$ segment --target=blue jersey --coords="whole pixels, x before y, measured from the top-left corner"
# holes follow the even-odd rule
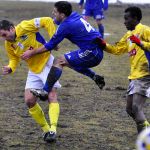
[[[97,45],[92,43],[92,40],[101,35],[100,34],[98,31],[97,31],[88,23],[76,12],[71,12],[73,13],[62,22],[61,23],[58,28],[56,32],[49,42],[44,45],[46,49],[51,50],[57,46],[65,37],[73,43],[77,45],[83,51],[88,49],[89,50],[95,49],[97,46]]]
[[[85,7],[85,9],[102,9],[106,10],[108,7],[108,0],[104,0],[104,2],[101,0],[86,0]],[[85,0],[80,0],[79,5],[83,5],[84,1]]]

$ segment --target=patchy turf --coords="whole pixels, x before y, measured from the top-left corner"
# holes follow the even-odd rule
[[[42,132],[39,127],[32,119],[29,115],[25,104],[24,103],[24,87],[26,79],[27,67],[23,61],[15,74],[9,76],[5,76],[0,75],[0,132],[0,149],[5,150],[9,149],[16,150],[45,150],[49,149],[53,150],[84,150],[88,149],[93,150],[131,150],[135,149],[136,132],[135,123],[127,115],[125,111],[125,94],[128,83],[127,76],[129,72],[128,61],[128,56],[126,55],[118,57],[105,54],[104,60],[102,62],[100,66],[93,68],[96,72],[105,76],[106,84],[104,90],[100,91],[93,81],[69,69],[65,68],[60,81],[63,87],[59,92],[59,99],[61,106],[61,112],[59,121],[57,142],[50,144],[45,143],[42,139]],[[52,3],[28,2],[6,2],[0,1],[0,18],[12,20],[13,22],[17,23],[24,19],[29,19],[41,16],[48,16],[51,14],[53,5]],[[106,20],[104,21],[106,28],[106,32],[112,34],[106,40],[112,43],[119,39],[126,31],[126,30],[123,24],[123,13],[124,9],[127,5],[124,6],[120,5],[115,6],[111,5],[106,13]],[[70,50],[75,49],[75,46],[66,40],[60,44],[61,47],[60,52],[52,52],[56,56]],[[147,6],[141,6],[143,11],[143,23],[150,25],[149,15],[150,10]],[[4,42],[1,42],[0,51],[0,65],[6,65],[8,60],[2,44]],[[46,102],[39,102],[47,116],[48,106]],[[150,113],[149,106],[150,104],[148,100],[145,109],[146,114],[149,120],[150,118],[148,115]],[[74,9],[79,11],[76,5],[74,3]],[[90,22],[95,25],[94,21],[91,18]]]

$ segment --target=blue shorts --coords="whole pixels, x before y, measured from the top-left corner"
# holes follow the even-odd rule
[[[96,66],[100,63],[103,58],[103,51],[101,49],[97,48],[90,50],[84,50],[84,51],[79,49],[79,50],[72,51],[64,54],[65,57],[69,64],[72,68],[91,68]]]
[[[99,9],[84,9],[82,13],[83,16],[92,16],[95,18],[93,19],[100,20],[104,19],[103,11]]]

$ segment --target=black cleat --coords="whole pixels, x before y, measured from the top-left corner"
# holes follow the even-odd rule
[[[95,75],[93,78],[93,79],[100,89],[104,89],[103,88],[105,85],[104,77],[99,75]]]
[[[40,100],[44,101],[48,100],[48,92],[47,92],[42,89],[30,89],[30,92],[36,97],[40,98]]]
[[[55,142],[56,140],[56,132],[52,131],[50,131],[45,133],[44,133],[43,137],[44,141],[45,141],[49,143],[51,142]]]

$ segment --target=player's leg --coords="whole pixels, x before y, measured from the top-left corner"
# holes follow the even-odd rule
[[[48,115],[49,113],[50,124],[50,128],[49,132],[45,134],[45,139],[46,137],[47,141],[51,142],[56,140],[57,127],[58,117],[59,119],[60,108],[57,98],[57,89],[55,88],[53,88],[51,92],[50,91],[48,98],[49,96],[48,100],[49,104],[49,111]]]
[[[36,123],[40,125],[44,133],[44,136],[43,137],[45,141],[48,141],[46,137],[45,139],[45,134],[46,136],[48,132],[49,134],[50,128],[50,127],[47,121],[46,120],[44,113],[42,109],[39,104],[38,104],[36,100],[38,99],[34,96],[33,95],[30,91],[32,89],[42,89],[43,85],[43,81],[41,79],[40,75],[43,76],[40,74],[36,74],[30,71],[28,73],[27,82],[26,80],[25,95],[25,101],[27,105],[29,108],[29,113],[35,121]]]
[[[57,97],[57,88],[58,90],[61,86],[59,82],[57,80],[54,85],[53,86],[53,87],[48,96],[49,108],[49,113],[48,111],[50,123],[50,128],[49,133],[46,134],[45,137],[47,140],[47,141],[51,142],[56,140],[57,126],[57,124],[59,116],[60,109],[59,104]],[[41,79],[43,82],[43,86],[46,83],[47,77],[50,70],[52,67],[54,58],[51,54],[49,61],[48,60],[47,64],[43,70],[43,72],[41,74]]]
[[[126,111],[129,116],[133,118],[134,121],[135,119],[135,117],[132,111],[132,107],[133,99],[133,95],[128,95],[127,98],[126,107]]]
[[[150,126],[149,122],[147,120],[143,111],[143,107],[145,103],[146,99],[146,97],[142,95],[138,94],[133,94],[133,98],[132,111],[135,117],[135,119],[137,126],[138,133],[141,132],[141,131],[149,126]]]
[[[48,111],[50,123],[50,127],[49,131],[44,134],[44,140],[48,142],[51,142],[56,140],[56,134],[57,124],[59,116],[60,109],[59,104],[57,98],[57,89],[61,87],[61,86],[57,80],[55,84],[54,84],[52,89],[47,98],[49,103],[49,113]],[[42,83],[42,87],[43,87],[46,81],[49,71],[51,68],[53,64],[54,57],[51,55],[46,65],[43,70],[39,75],[40,80],[41,78]]]
[[[68,66],[69,65],[64,56],[59,56],[59,57],[55,59],[51,68],[48,74],[46,82],[43,89],[49,93],[49,91],[50,93],[54,85],[61,76],[63,69],[64,66]]]
[[[94,49],[96,50],[85,50],[87,51],[78,50],[67,53],[64,55],[69,64],[72,69],[80,73],[89,77],[96,82],[96,83],[99,87],[101,90],[105,84],[104,79],[102,76],[98,75],[91,69],[89,68],[97,66],[101,61],[103,57],[103,52],[101,53],[99,49]]]
[[[130,110],[130,112],[128,111],[129,112],[136,123],[137,124],[137,128],[138,132],[140,132],[145,128],[150,125],[149,124],[149,123],[146,118],[143,111],[143,107],[145,103],[146,99],[146,97],[150,97],[148,95],[148,90],[147,90],[150,86],[150,76],[147,76],[139,79],[131,80],[131,81],[128,88],[127,92],[128,96],[128,98],[132,98],[132,102],[129,108]],[[127,102],[129,102],[128,100]],[[132,108],[131,106],[132,104]]]
[[[41,107],[40,106],[37,102],[36,99],[30,91],[30,89],[26,89],[25,92],[25,102],[27,105],[29,109],[29,113],[35,121],[36,123],[40,125],[43,131],[44,132],[48,132],[50,129],[50,127],[47,122],[45,118],[44,112],[43,112]]]
[[[98,19],[96,19],[96,22],[98,26],[99,31],[102,37],[103,39],[104,37],[104,25],[102,24],[102,20]]]
[[[100,33],[102,37],[103,39],[104,37],[104,26],[102,22],[102,21],[104,18],[103,11],[100,9],[94,9],[93,11],[94,19],[95,19]]]

